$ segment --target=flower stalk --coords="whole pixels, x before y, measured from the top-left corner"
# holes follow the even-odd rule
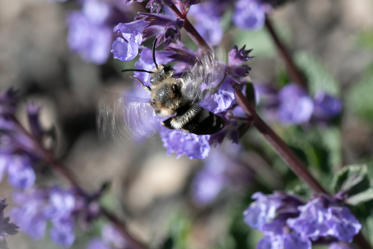
[[[297,84],[304,88],[307,88],[307,83],[304,77],[299,69],[294,62],[294,61],[289,51],[286,47],[282,40],[281,40],[270,19],[267,15],[265,21],[265,26],[273,41],[277,49],[279,54],[285,62],[288,73],[292,80]]]
[[[167,6],[170,8],[175,15],[184,21],[184,26],[185,30],[189,33],[194,41],[205,50],[208,51],[212,51],[212,50],[208,44],[202,37],[194,27],[188,19],[186,15],[181,13],[177,7],[170,1],[166,1]]]

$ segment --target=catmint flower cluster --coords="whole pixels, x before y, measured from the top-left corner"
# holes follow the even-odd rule
[[[41,189],[32,188],[22,192],[16,192],[13,198],[16,205],[11,211],[11,216],[22,232],[27,234],[34,239],[39,239],[43,238],[47,228],[47,224],[51,222],[50,237],[55,243],[65,248],[69,248],[75,240],[75,229],[77,221],[82,227],[98,215],[99,211],[98,203],[93,199],[86,198],[77,191],[73,189],[62,188],[58,186]]]
[[[83,0],[81,9],[70,13],[67,19],[68,27],[68,43],[71,50],[76,51],[85,61],[97,64],[105,63],[108,60],[110,48],[114,51],[114,58],[127,61],[133,59],[137,54],[138,47],[141,42],[153,36],[158,38],[158,46],[164,43],[170,43],[178,38],[183,22],[180,18],[176,18],[167,11],[166,5],[170,2],[174,3],[175,5],[184,16],[188,16],[194,23],[196,29],[207,42],[211,45],[217,45],[221,42],[224,32],[223,28],[221,24],[224,13],[230,9],[233,11],[233,24],[239,28],[253,30],[262,28],[265,20],[265,15],[286,1],[282,0],[273,1],[261,0],[245,0],[229,1],[225,0],[195,1],[174,1],[148,0],[144,7],[152,14],[146,13],[142,13],[136,17],[140,21],[115,26],[121,21],[129,21],[131,17],[130,11],[134,2],[142,3],[144,1],[123,1]],[[132,33],[131,38],[128,35],[127,31]],[[126,31],[128,25],[133,26]],[[142,27],[146,23],[148,27]],[[137,35],[133,33],[137,31]]]
[[[218,86],[214,93],[206,94],[199,104],[204,108],[225,119],[229,125],[217,134],[205,135],[198,135],[178,130],[170,130],[160,126],[160,120],[153,112],[149,115],[144,130],[153,130],[148,127],[148,123],[157,124],[153,128],[158,129],[163,143],[169,154],[174,153],[178,156],[186,155],[190,158],[207,158],[212,144],[219,143],[227,136],[236,142],[238,137],[237,128],[238,122],[230,122],[229,118],[231,113],[238,107],[235,99],[233,85],[243,83],[250,70],[247,63],[251,58],[250,51],[243,47],[239,49],[236,45],[228,54],[228,64],[221,63],[214,58],[212,62],[207,62],[215,65],[205,68],[197,68],[196,64],[201,63],[203,67],[205,51],[194,51],[185,47],[180,39],[180,34],[184,20],[167,13],[139,13],[134,21],[115,25],[114,32],[116,36],[112,46],[112,51],[114,58],[124,61],[132,60],[138,55],[140,56],[135,64],[136,69],[143,69],[149,71],[155,70],[152,54],[152,50],[143,46],[144,42],[150,39],[156,39],[155,47],[163,46],[163,51],[155,50],[156,61],[161,64],[173,63],[174,77],[187,77],[190,71],[201,71],[199,78],[193,81],[203,81],[209,78],[209,85],[201,83],[195,87],[202,91]],[[150,87],[150,74],[143,72],[135,72],[134,76],[146,85]],[[137,93],[127,93],[125,94],[147,99],[150,103],[150,95],[145,91],[133,90]],[[137,131],[142,124],[132,120],[139,120],[138,115],[126,115],[129,123],[136,124]],[[125,102],[125,108],[130,108],[131,103]],[[141,87],[138,83],[137,88]]]
[[[292,83],[288,84],[278,91],[272,87],[262,84],[256,84],[255,89],[257,100],[267,118],[285,124],[324,123],[330,121],[339,115],[342,110],[342,102],[337,98],[324,92],[320,92],[312,97],[301,87],[295,84]]]
[[[71,50],[77,52],[85,61],[97,64],[102,64],[106,62],[110,56],[110,52],[113,39],[113,27],[120,21],[126,20],[128,15],[125,8],[121,6],[123,4],[118,0],[111,1],[91,0],[83,0],[81,2],[82,6],[80,10],[77,10],[70,13],[67,19],[68,29],[68,44]]]
[[[17,91],[10,89],[0,94],[0,128],[3,132],[0,138],[1,139],[0,152],[0,180],[2,179],[4,174],[7,173],[9,182],[12,186],[21,189],[25,189],[34,185],[36,175],[33,167],[40,161],[40,156],[33,146],[33,142],[31,138],[24,133],[22,128],[16,118],[16,108],[19,101]],[[42,139],[43,136],[41,127],[38,121],[39,108],[31,103],[27,108],[27,113],[30,129],[36,139]]]
[[[41,162],[45,160],[45,153],[46,149],[43,145],[43,139],[49,136],[48,131],[43,129],[39,121],[40,108],[34,104],[27,104],[26,111],[28,126],[27,131],[19,121],[17,117],[16,111],[19,105],[19,95],[17,91],[10,89],[0,94],[0,129],[2,129],[0,151],[0,176],[2,177],[6,172],[10,184],[17,189],[13,196],[14,207],[10,211],[11,218],[21,231],[27,234],[34,239],[41,239],[44,235],[49,222],[52,224],[50,231],[50,236],[55,243],[63,247],[68,248],[72,245],[75,239],[75,223],[78,222],[83,226],[98,216],[100,210],[97,200],[99,198],[101,191],[92,195],[87,195],[75,186],[71,189],[67,189],[55,186],[52,187],[38,188],[35,183],[36,177],[36,170],[41,166]],[[15,232],[15,225],[9,223],[9,218],[4,218],[3,211],[5,207],[5,203],[2,199],[0,202],[1,220],[1,227],[5,229],[0,236],[1,237]]]
[[[352,213],[339,200],[322,195],[314,197],[306,203],[303,203],[298,197],[277,192],[273,194],[265,195],[261,193],[255,193],[253,196],[254,201],[244,213],[244,220],[247,225],[264,233],[264,238],[258,242],[257,249],[264,249],[270,248],[277,249],[311,249],[312,244],[322,241],[330,243],[330,248],[343,248],[344,243],[351,243],[354,237],[361,230],[361,225]]]

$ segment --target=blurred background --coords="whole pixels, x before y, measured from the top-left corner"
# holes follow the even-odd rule
[[[130,229],[140,238],[154,245],[162,243],[167,236],[175,236],[182,246],[182,241],[187,240],[190,248],[239,248],[238,241],[252,239],[252,249],[257,239],[242,222],[242,212],[249,202],[251,193],[259,189],[284,189],[284,179],[291,181],[295,178],[283,165],[282,161],[268,148],[255,131],[250,131],[245,138],[245,145],[251,149],[241,154],[237,163],[247,176],[243,185],[226,188],[210,203],[201,203],[196,196],[196,178],[206,162],[167,155],[157,135],[138,145],[127,140],[117,141],[99,138],[96,125],[97,103],[107,92],[120,93],[131,81],[118,71],[125,66],[110,58],[104,65],[96,65],[85,62],[80,56],[70,50],[67,44],[67,15],[72,11],[79,8],[79,4],[73,1],[58,3],[45,0],[0,0],[0,82],[2,90],[12,86],[21,90],[22,98],[25,102],[35,102],[42,106],[42,120],[46,127],[56,126],[58,142],[56,150],[58,154],[72,170],[85,189],[93,191],[98,189],[103,182],[111,181],[111,188],[101,201],[128,221]],[[290,3],[274,11],[271,18],[299,64],[308,74],[338,90],[344,105],[344,112],[339,128],[330,128],[323,134],[325,141],[315,141],[320,134],[313,130],[307,136],[303,134],[297,137],[299,130],[278,128],[285,140],[295,148],[312,148],[316,155],[312,157],[308,152],[301,155],[306,161],[319,167],[313,171],[325,182],[330,181],[327,170],[323,166],[327,161],[334,167],[353,163],[366,162],[373,165],[373,56],[373,0],[321,0],[305,1],[299,0]],[[284,63],[277,55],[270,38],[264,29],[257,31],[240,31],[232,29],[224,33],[222,48],[235,44],[253,49],[252,71],[251,76],[254,81],[266,83],[278,80],[284,72]],[[20,233],[8,238],[9,249],[59,248],[46,236],[42,241],[35,241]],[[56,183],[64,182],[50,171],[40,172],[41,183]],[[73,248],[84,248],[84,244],[96,230],[92,228],[89,233],[81,231]],[[4,180],[0,186],[0,196],[7,197],[11,195],[10,187]],[[22,117],[24,111],[21,107],[18,114]],[[230,172],[230,178],[235,179],[235,173]]]

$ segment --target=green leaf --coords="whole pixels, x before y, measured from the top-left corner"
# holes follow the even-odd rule
[[[364,75],[360,81],[355,84],[350,90],[347,96],[347,109],[351,111],[363,119],[372,123],[373,123],[373,100],[372,96],[373,88],[373,66],[371,66]]]
[[[373,200],[373,188],[372,188],[367,189],[367,190],[352,196],[348,198],[346,202],[351,205],[353,205],[355,206],[362,203]]]
[[[359,194],[365,191],[370,188],[370,183],[369,179],[366,165],[352,165],[343,168],[340,172],[338,172],[334,180],[333,189],[335,193],[342,191],[342,192],[350,197],[354,195]]]
[[[320,62],[313,56],[305,52],[300,52],[295,55],[295,59],[296,63],[301,69],[305,74],[308,80],[308,84],[311,95],[313,95],[321,91],[323,91],[335,96],[338,96],[340,93],[340,88],[336,80]]]
[[[254,87],[252,83],[250,82],[246,84],[246,98],[248,99],[250,106],[251,104],[254,108],[256,104],[256,99]]]

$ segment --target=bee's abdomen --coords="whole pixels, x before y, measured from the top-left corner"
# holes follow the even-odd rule
[[[163,122],[164,126],[171,129],[180,129],[199,135],[213,134],[221,130],[224,126],[224,120],[220,117],[209,111],[203,108],[198,105],[193,105],[187,110],[183,113],[174,117],[170,118]]]

